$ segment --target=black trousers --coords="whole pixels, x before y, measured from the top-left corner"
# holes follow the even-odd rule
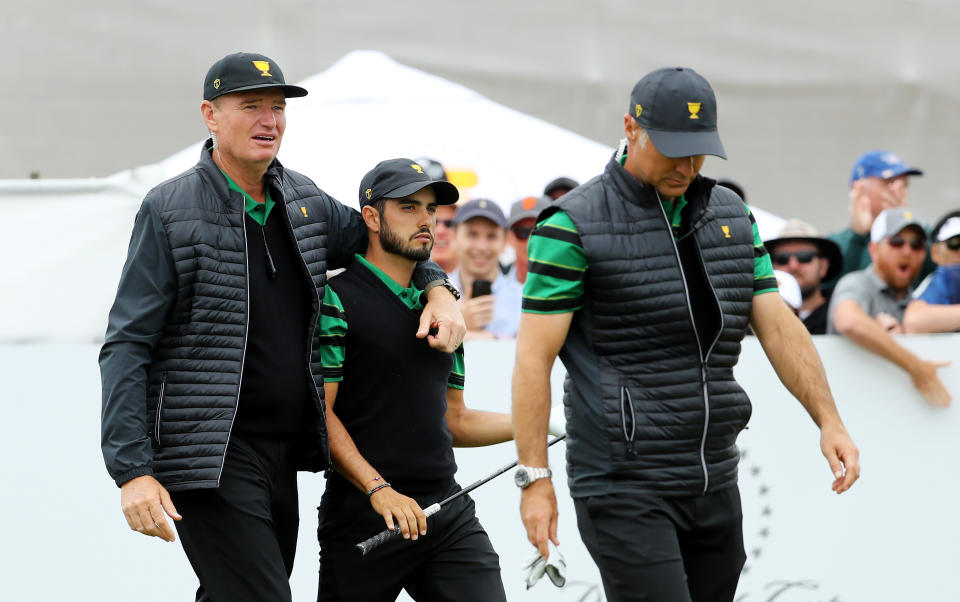
[[[724,602],[733,600],[742,567],[746,559],[742,531],[742,511],[738,487],[733,486],[705,496],[674,498],[620,494],[574,499],[581,537],[600,570],[608,602]]]
[[[170,494],[183,519],[175,524],[183,547],[200,582],[196,597],[197,602],[291,602],[289,579],[293,566],[299,522],[296,473],[292,445],[285,441],[234,435],[228,447],[219,489],[180,491]]]
[[[399,539],[391,541],[362,557],[353,545],[386,529],[384,519],[373,510],[365,494],[351,487],[330,487],[329,482],[319,508],[318,537],[320,544],[319,602],[348,601],[378,602],[395,600],[403,588],[417,602],[494,602],[506,600],[500,573],[499,558],[475,515],[474,501],[466,495],[444,507],[436,514],[428,518],[427,534],[415,541]],[[397,490],[415,499],[424,508],[460,490],[460,486],[451,480],[426,495]]]

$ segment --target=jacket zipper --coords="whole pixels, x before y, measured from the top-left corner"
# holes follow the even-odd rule
[[[160,448],[161,419],[161,415],[167,377],[167,372],[165,369],[162,373],[161,385],[156,409],[155,428],[155,436],[158,448]]]
[[[236,399],[234,416],[232,417],[225,445],[225,449],[217,479],[217,487],[219,487],[222,474],[226,459],[226,451],[229,445],[237,413],[239,409],[239,399],[242,386],[242,378],[244,370],[248,336],[249,332],[250,310],[250,306],[249,255],[245,217],[245,204],[241,198],[240,206],[241,210],[240,214],[243,232],[244,244],[245,281],[246,301],[245,316],[244,335],[241,359],[241,367]]]
[[[703,432],[699,451],[702,471],[704,476],[703,495],[707,492],[709,485],[709,476],[705,456],[705,445],[709,424],[710,407],[705,375],[706,363],[703,347],[698,334],[690,301],[690,294],[676,240],[673,236],[673,227],[664,209],[658,191],[655,190],[659,208],[667,226],[667,230],[672,244],[683,284],[685,300],[691,325],[697,345],[700,358],[700,378],[704,401],[705,415]]]

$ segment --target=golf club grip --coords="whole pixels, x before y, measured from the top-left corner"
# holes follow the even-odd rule
[[[361,552],[361,556],[365,556],[369,552],[381,546],[389,540],[400,536],[401,532],[399,525],[398,525],[392,530],[386,529],[362,542],[358,543],[355,547]]]

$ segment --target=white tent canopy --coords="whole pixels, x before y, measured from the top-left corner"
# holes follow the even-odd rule
[[[399,156],[439,158],[448,169],[476,174],[476,185],[462,193],[466,196],[491,198],[506,208],[515,200],[539,192],[548,181],[562,174],[583,181],[601,172],[613,149],[498,104],[465,87],[400,64],[379,52],[356,50],[328,69],[299,83],[311,92],[307,97],[288,102],[287,129],[279,157],[283,165],[312,177],[320,187],[346,204],[357,207],[357,188],[362,175],[380,160]],[[101,340],[124,257],[134,216],[144,194],[156,184],[194,165],[201,149],[199,141],[158,164],[135,168],[103,179],[19,181],[0,182],[0,201],[4,215],[15,225],[0,240],[2,295],[0,302],[0,342],[85,342]],[[762,233],[769,237],[779,229],[780,219],[755,209]]]

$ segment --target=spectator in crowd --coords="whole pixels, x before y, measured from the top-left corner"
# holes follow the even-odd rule
[[[939,220],[931,234],[933,242],[930,248],[931,254],[938,267],[918,290],[918,297],[910,302],[904,314],[904,330],[909,333],[936,332],[951,332],[960,331],[960,211],[952,211]]]
[[[829,306],[830,291],[823,291],[822,283],[833,278],[841,271],[843,260],[839,247],[831,240],[819,237],[814,228],[801,220],[791,219],[786,222],[776,238],[766,241],[765,245],[771,257],[774,267],[790,274],[795,278],[800,288],[802,300],[798,315],[811,334],[825,334],[827,330],[827,310]]]
[[[905,208],[884,209],[872,225],[869,249],[874,262],[865,269],[853,272],[841,278],[835,289],[830,304],[828,333],[842,333],[864,348],[898,365],[908,373],[917,389],[931,405],[948,406],[951,397],[937,375],[937,369],[949,363],[923,360],[901,345],[892,337],[892,333],[902,333],[901,321],[905,307],[912,298],[910,287],[920,269],[926,250],[926,235],[922,224]]]
[[[542,194],[552,200],[556,200],[558,199],[568,192],[579,186],[578,182],[568,177],[561,176],[553,180],[546,185]]]
[[[740,184],[733,180],[728,178],[721,178],[717,180],[717,186],[721,186],[733,191],[746,203],[747,201],[745,191],[743,187]]]
[[[505,338],[515,338],[519,323],[522,294],[522,285],[514,278],[507,278],[500,269],[499,258],[505,247],[506,242],[507,220],[502,210],[494,201],[485,199],[473,199],[459,207],[456,214],[454,240],[458,263],[458,267],[449,277],[463,293],[462,310],[467,328],[467,338],[474,339]]]
[[[545,196],[539,197],[529,196],[515,202],[510,209],[510,216],[508,222],[507,243],[513,248],[516,257],[515,261],[506,272],[508,276],[520,283],[525,283],[528,268],[527,253],[527,244],[530,236],[536,224],[536,218],[540,211],[549,205],[551,201],[550,197]]]
[[[907,203],[909,176],[923,176],[922,170],[908,166],[894,153],[887,151],[871,151],[862,155],[855,164],[852,171],[849,190],[851,223],[847,229],[829,236],[840,248],[843,258],[843,266],[837,278],[853,271],[864,270],[872,262],[869,247],[871,226],[882,210],[889,208],[904,207]],[[927,260],[923,265],[916,284],[936,267],[932,262]],[[836,280],[825,282],[824,288],[832,290]]]

